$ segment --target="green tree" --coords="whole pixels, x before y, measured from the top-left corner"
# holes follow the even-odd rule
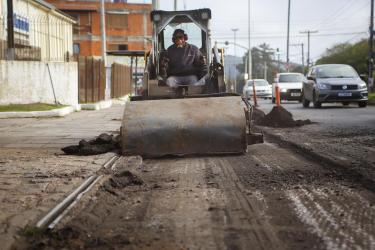
[[[355,68],[359,74],[367,74],[368,49],[368,43],[366,39],[364,39],[354,44],[344,43],[337,44],[332,47],[327,49],[323,57],[317,60],[317,64],[348,64]]]
[[[269,83],[272,83],[276,72],[277,72],[277,62],[274,61],[272,57],[273,55],[273,50],[268,44],[264,43],[262,44],[261,44],[257,47],[253,47],[252,50],[252,68],[253,78],[256,79],[263,79],[264,77],[264,65],[266,65],[267,69],[267,75],[266,77]],[[245,53],[242,59],[244,63],[237,65],[237,69],[240,73],[244,73],[245,72],[245,68],[247,57],[247,53]]]

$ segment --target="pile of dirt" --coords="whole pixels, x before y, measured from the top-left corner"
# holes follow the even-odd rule
[[[252,119],[256,124],[264,118],[265,114],[263,111],[257,108],[253,108]]]
[[[266,126],[271,127],[291,127],[307,125],[312,123],[310,119],[304,120],[294,120],[292,114],[285,109],[281,106],[275,106],[270,112],[262,118],[254,122],[258,125]]]
[[[89,141],[83,140],[80,141],[78,145],[74,145],[65,147],[61,149],[65,154],[74,155],[94,155],[101,154],[109,152],[118,152],[121,148],[121,136],[119,135],[116,136],[103,133],[94,139]]]

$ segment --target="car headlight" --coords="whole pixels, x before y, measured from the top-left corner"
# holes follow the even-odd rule
[[[287,92],[287,89],[283,88],[279,91],[284,93]]]
[[[332,87],[328,84],[324,83],[318,83],[317,86],[319,89],[329,89]]]
[[[359,84],[359,89],[367,89],[367,87],[366,83],[363,82]]]

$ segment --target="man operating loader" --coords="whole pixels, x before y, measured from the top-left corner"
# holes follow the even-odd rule
[[[176,88],[180,85],[191,85],[196,86],[205,84],[205,80],[204,76],[206,75],[208,71],[206,62],[205,58],[202,54],[197,47],[191,44],[187,43],[188,37],[184,30],[180,29],[176,29],[173,34],[172,38],[173,44],[167,50],[167,54],[162,58],[161,62],[160,75],[166,80],[166,84],[172,88]]]

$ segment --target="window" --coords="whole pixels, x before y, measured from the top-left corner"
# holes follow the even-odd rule
[[[73,53],[76,54],[80,54],[80,44],[78,43],[74,43],[73,46]]]
[[[111,51],[121,51],[128,50],[128,45],[126,44],[109,44],[108,46],[108,50]]]
[[[330,66],[325,66],[317,68],[317,76],[320,78],[357,78],[358,76],[357,72],[350,66],[346,65],[328,65]]]
[[[172,40],[172,36],[175,29],[183,29],[188,36],[188,43],[192,44],[200,48],[203,46],[202,36],[202,32],[200,28],[195,24],[193,23],[181,23],[183,24],[174,25],[168,24],[164,30],[164,45],[166,50],[170,45],[174,44],[173,43]]]
[[[106,16],[106,27],[109,28],[116,28],[123,29],[128,27],[128,15],[126,14],[111,14],[107,13]]]
[[[124,50],[128,50],[128,45],[126,44],[119,44],[118,46],[118,50],[123,51]]]
[[[303,75],[301,74],[287,74],[283,75],[280,75],[279,80],[279,82],[302,82],[303,80]]]

